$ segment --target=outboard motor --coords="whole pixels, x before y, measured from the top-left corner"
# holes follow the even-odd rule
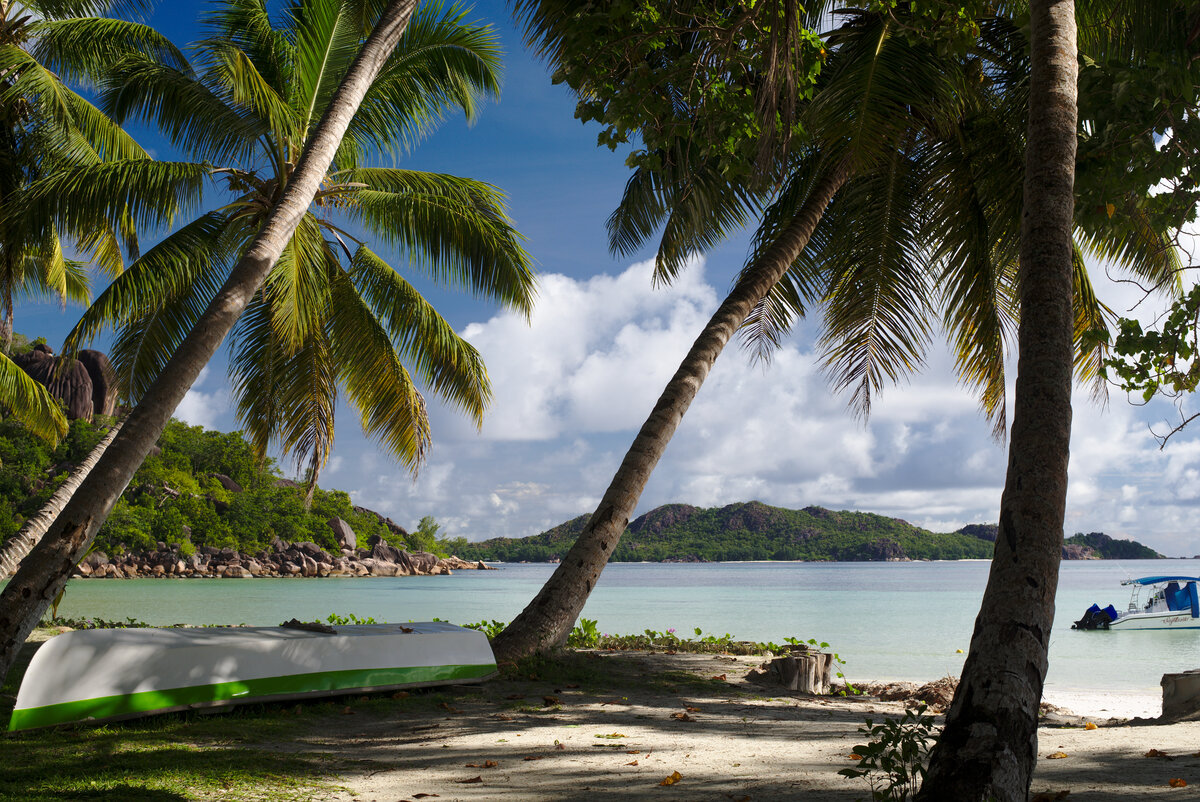
[[[1084,630],[1091,630],[1108,629],[1113,618],[1106,609],[1101,609],[1097,604],[1093,604],[1085,613],[1081,619],[1075,622],[1072,626],[1073,629]]]

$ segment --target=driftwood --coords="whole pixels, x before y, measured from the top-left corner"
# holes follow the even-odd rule
[[[1162,676],[1160,683],[1163,689],[1162,720],[1174,722],[1200,719],[1200,670],[1192,670],[1180,673],[1169,673]]]
[[[833,655],[814,651],[807,651],[776,657],[750,672],[749,679],[781,685],[789,690],[818,695],[824,695],[830,692]]]

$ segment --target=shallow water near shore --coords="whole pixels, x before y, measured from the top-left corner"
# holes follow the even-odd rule
[[[582,615],[597,620],[602,632],[627,633],[673,628],[683,637],[699,627],[707,634],[731,633],[737,639],[782,641],[788,636],[827,642],[847,663],[841,668],[850,680],[900,679],[922,681],[960,673],[990,565],[987,561],[889,563],[723,563],[689,564],[613,563],[606,568]],[[555,567],[547,564],[505,564],[497,571],[457,571],[453,576],[389,578],[134,580],[72,580],[59,611],[68,617],[136,618],[155,625],[233,623],[271,626],[293,617],[308,620],[338,613],[394,622],[439,618],[457,623],[512,619],[535,594]],[[1200,631],[1081,632],[1069,628],[1092,602],[1125,608],[1129,595],[1120,580],[1151,575],[1200,575],[1200,560],[1162,561],[1071,561],[1062,564],[1046,698],[1055,699],[1104,692],[1116,699],[1160,699],[1159,680],[1163,673],[1200,668]]]

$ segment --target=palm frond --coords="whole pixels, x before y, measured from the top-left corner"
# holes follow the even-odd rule
[[[504,208],[502,194],[492,186],[478,181],[440,174],[386,168],[366,168],[346,172],[343,180],[365,184],[368,188],[355,193],[345,209],[348,215],[369,227],[385,244],[398,248],[411,262],[437,281],[471,290],[478,295],[491,298],[526,315],[530,314],[537,285],[528,255],[520,245],[522,238],[512,227]]]
[[[12,231],[22,231],[30,240],[43,239],[52,226],[64,231],[87,231],[105,227],[120,228],[129,218],[139,229],[155,228],[169,224],[177,214],[186,212],[198,202],[208,169],[200,164],[138,160],[123,160],[61,169],[32,183],[13,197],[2,222]]]
[[[470,121],[474,118],[481,98],[499,96],[500,54],[492,27],[465,22],[465,13],[455,5],[443,10],[437,3],[427,3],[418,9],[398,46],[368,92],[346,135],[361,143],[394,155],[408,152],[453,108],[461,109]]]
[[[1090,384],[1093,400],[1101,402],[1107,399],[1107,382],[1103,373],[1104,361],[1109,357],[1110,325],[1116,322],[1117,316],[1111,309],[1099,301],[1095,294],[1080,247],[1076,244],[1073,250],[1073,303],[1074,319],[1073,340],[1075,348],[1074,365],[1075,380],[1082,384]]]
[[[0,403],[37,436],[56,446],[60,438],[67,434],[68,424],[57,402],[42,385],[34,380],[4,354],[0,353]]]
[[[362,31],[341,0],[308,0],[296,7],[294,27],[296,37],[295,66],[291,88],[293,94],[288,100],[299,127],[298,134],[300,143],[306,138],[307,132],[315,126],[358,50]]]
[[[869,414],[872,393],[922,366],[930,338],[931,289],[914,201],[924,180],[918,161],[897,151],[886,167],[848,181],[826,215],[839,222],[826,243],[829,251],[813,255],[829,279],[821,341],[823,363],[837,391],[851,389],[851,406],[862,416]]]
[[[91,341],[104,329],[114,327],[119,331],[110,355],[125,395],[135,401],[157,376],[218,289],[230,260],[229,243],[222,238],[228,221],[221,212],[211,212],[171,234],[143,255],[109,285],[86,311],[67,337],[64,346],[64,354],[71,354]]]
[[[318,221],[312,214],[302,217],[289,243],[263,285],[264,300],[270,306],[274,331],[286,347],[299,349],[314,341],[326,315],[329,304],[329,273],[336,268],[337,260],[324,238]]]
[[[239,163],[249,159],[259,137],[266,132],[259,121],[232,108],[217,94],[188,71],[177,70],[145,58],[130,58],[123,62],[108,78],[102,93],[102,107],[116,120],[123,121],[131,117],[142,117],[153,121],[174,144],[195,158],[220,165],[232,160]]]
[[[161,64],[179,70],[187,70],[187,61],[182,52],[167,38],[150,26],[140,23],[106,17],[77,17],[66,19],[51,19],[38,22],[33,29],[35,37],[30,53],[48,69],[56,73],[62,81],[78,85],[92,85],[109,70],[131,55],[142,54]]]
[[[369,248],[362,246],[356,250],[348,277],[361,296],[360,302],[336,294],[335,299],[359,305],[364,304],[381,325],[395,349],[423,383],[438,395],[467,414],[479,425],[491,395],[490,382],[481,357],[477,350],[459,336],[418,291]],[[366,326],[365,319],[358,315],[360,322]],[[341,310],[340,306],[335,309],[335,318]]]
[[[691,255],[710,251],[733,232],[744,227],[752,215],[761,209],[761,200],[741,182],[730,182],[723,173],[720,165],[697,158],[688,143],[681,143],[670,153],[660,153],[658,169],[642,166],[636,169],[626,185],[620,204],[607,221],[610,250],[627,255],[641,247],[648,238],[661,228],[662,232],[656,256],[655,283],[668,284],[675,279]]]
[[[347,395],[358,410],[364,432],[415,474],[424,459],[431,440],[425,403],[408,372],[396,354],[390,338],[350,283],[344,280],[333,283],[333,300],[338,312],[330,318],[332,356]]]

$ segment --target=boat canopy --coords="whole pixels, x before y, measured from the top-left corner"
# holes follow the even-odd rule
[[[1133,584],[1140,585],[1151,585],[1173,581],[1180,582],[1200,582],[1200,577],[1178,576],[1153,576],[1136,579],[1126,580],[1120,584],[1127,585]]]

